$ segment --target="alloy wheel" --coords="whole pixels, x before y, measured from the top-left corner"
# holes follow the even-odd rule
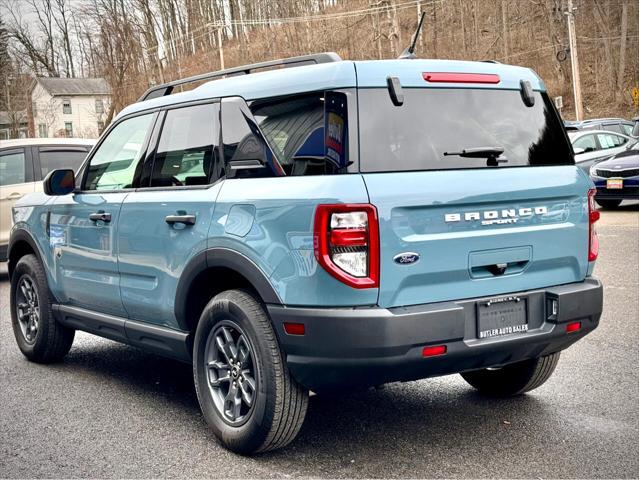
[[[226,423],[236,426],[242,424],[247,420],[252,412],[258,392],[257,385],[258,378],[253,348],[250,341],[239,325],[229,320],[223,320],[217,324],[207,340],[204,358],[209,390],[217,410]]]
[[[20,280],[18,284],[18,288],[16,292],[16,305],[18,322],[25,341],[31,345],[35,342],[38,330],[40,319],[40,305],[37,290],[33,279],[28,275],[24,275]]]

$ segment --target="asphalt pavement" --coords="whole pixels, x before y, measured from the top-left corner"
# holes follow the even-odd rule
[[[623,205],[618,211],[603,211],[599,227],[601,250],[595,273],[605,284],[604,312],[599,329],[563,353],[556,372],[544,386],[527,395],[507,400],[489,400],[478,396],[458,375],[414,382],[343,396],[311,396],[307,419],[297,440],[284,450],[249,458],[229,453],[218,444],[200,414],[189,366],[79,332],[71,351],[62,364],[45,366],[27,362],[16,347],[10,323],[7,267],[0,264],[0,477],[378,477],[525,477],[529,478],[570,477],[639,477],[639,203]]]

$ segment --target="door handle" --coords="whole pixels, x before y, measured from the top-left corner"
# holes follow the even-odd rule
[[[18,192],[13,192],[6,197],[7,200],[16,200],[22,197],[24,195]]]
[[[196,222],[196,215],[181,214],[179,215],[169,215],[165,217],[165,222],[170,225],[173,225],[177,223],[181,223],[185,225],[194,225]]]
[[[111,220],[111,214],[103,211],[98,211],[100,212],[92,213],[89,215],[89,219],[94,222],[96,222],[101,221],[105,223],[109,223]]]

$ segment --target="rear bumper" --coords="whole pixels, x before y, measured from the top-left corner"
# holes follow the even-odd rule
[[[608,189],[603,186],[597,186],[597,191],[595,199],[608,200],[606,199],[615,200],[624,200],[639,199],[639,185],[632,185],[628,186],[625,186],[621,189]]]
[[[490,297],[388,309],[367,307],[359,308],[297,308],[269,305],[268,310],[274,324],[291,373],[298,382],[312,390],[323,390],[346,386],[353,387],[370,386],[397,381],[405,381],[503,365],[556,352],[566,348],[597,327],[602,311],[603,291],[601,283],[591,276],[583,282],[510,294],[527,300],[528,332],[483,339],[477,339],[476,303]],[[422,356],[423,347],[430,345],[446,345],[447,351],[444,355],[426,358]],[[305,335],[291,335],[284,333],[283,322],[304,323]],[[547,306],[552,298],[558,302],[558,312],[555,318],[549,319]],[[580,331],[566,333],[566,323],[581,321]]]

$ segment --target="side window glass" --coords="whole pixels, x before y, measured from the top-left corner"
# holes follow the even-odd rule
[[[616,147],[624,145],[627,141],[627,139],[621,136],[617,135],[613,135],[613,141]]]
[[[270,146],[276,154],[287,175],[310,175],[344,173],[349,165],[347,138],[348,140],[347,101],[344,93],[328,91],[289,97],[275,100],[270,99],[255,101],[251,104],[251,109]]]
[[[597,150],[597,148],[594,137],[593,135],[586,135],[576,140],[573,144],[573,148],[580,148],[584,150],[584,153]]]
[[[613,132],[622,133],[621,125],[620,124],[616,124],[613,123],[609,124],[605,124],[602,129]]]
[[[632,125],[626,124],[622,124],[623,133],[627,135],[632,135],[633,127]]]
[[[143,153],[142,149],[151,127],[154,114],[147,114],[125,120],[114,127],[91,158],[83,187],[84,190],[116,190],[126,188],[132,188],[134,180],[141,170]]]
[[[26,181],[26,169],[25,156],[24,152],[0,153],[0,186],[4,186],[25,183]]]
[[[206,104],[196,106],[179,108],[167,111],[155,158],[151,180],[151,186],[171,186],[206,185],[218,179],[221,168],[218,156],[219,122],[219,104]]]
[[[598,134],[597,137],[602,149],[614,148],[624,144],[626,139],[617,135],[609,134]]]
[[[225,174],[227,178],[266,177],[270,176],[283,175],[284,173],[277,159],[267,144],[244,101],[240,99],[230,99],[222,101],[222,120],[223,150],[225,166]]]
[[[88,151],[74,150],[58,150],[40,149],[39,154],[42,178],[43,178],[51,171],[58,169],[63,169],[68,168],[73,169],[76,174],[87,155]]]

